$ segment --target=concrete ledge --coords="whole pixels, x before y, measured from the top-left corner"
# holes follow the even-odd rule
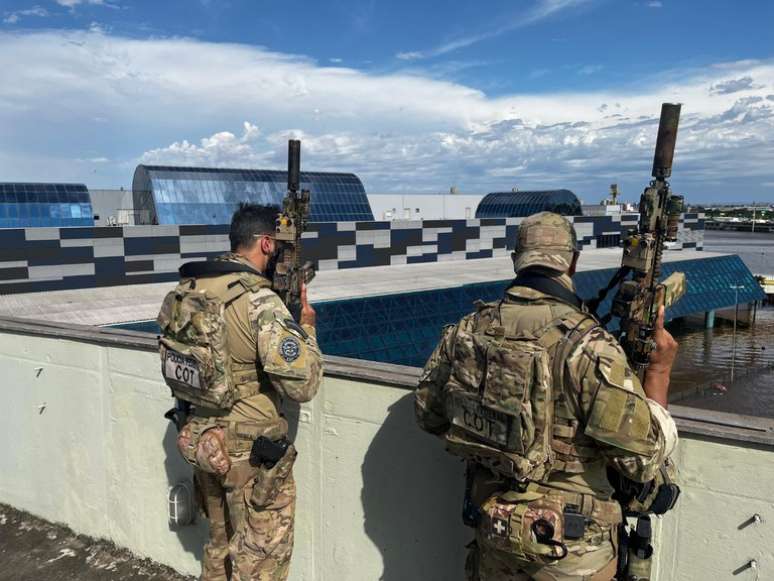
[[[676,405],[670,405],[670,411],[675,419],[680,432],[724,440],[752,443],[768,447],[774,447],[774,420]],[[156,336],[148,333],[119,329],[60,323],[18,318],[0,317],[0,331],[35,336],[67,339],[111,347],[119,347],[155,352],[157,348]],[[369,382],[410,390],[415,388],[421,372],[420,368],[325,355],[325,376]]]

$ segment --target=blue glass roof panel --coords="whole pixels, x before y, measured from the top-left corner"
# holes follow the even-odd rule
[[[139,165],[135,172],[133,187],[136,207],[149,210],[151,216],[155,215],[159,224],[228,224],[238,203],[243,201],[280,206],[286,190],[287,173],[283,171],[204,168],[187,168],[167,166],[149,166]],[[339,173],[301,172],[301,187],[311,191],[310,221],[316,222],[337,221],[373,221],[373,215],[362,184],[356,175]],[[140,193],[146,191],[152,195],[143,197]],[[148,208],[149,202],[154,207]]]
[[[561,190],[501,192],[490,193],[481,200],[476,211],[476,218],[490,218],[523,217],[543,211],[550,211],[565,215],[582,215],[581,205],[574,193],[569,190],[563,189]]]
[[[84,184],[7,183],[0,183],[0,228],[94,226],[93,213],[88,190]]]

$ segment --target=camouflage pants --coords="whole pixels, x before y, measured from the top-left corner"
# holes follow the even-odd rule
[[[565,558],[546,565],[524,561],[517,558],[511,553],[487,547],[485,542],[471,542],[465,564],[465,578],[469,581],[528,581],[532,579],[536,581],[611,581],[615,575],[618,558],[612,537],[609,542],[587,551],[572,550]]]
[[[470,546],[466,564],[466,581],[611,581],[616,573],[617,557],[612,541],[607,545],[585,553],[579,554],[570,553],[567,557],[557,562],[546,565],[531,563],[517,559],[513,554],[481,546],[475,542]]]
[[[243,486],[234,486],[232,480],[239,479],[233,468],[224,477],[198,470],[194,471],[203,510],[209,521],[210,536],[204,552],[200,581],[285,581],[288,575],[293,543],[293,527],[296,491],[292,470],[278,485],[262,505],[256,507],[253,494],[257,479],[251,479]]]

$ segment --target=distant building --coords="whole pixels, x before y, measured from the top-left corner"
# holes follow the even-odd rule
[[[541,211],[551,211],[562,215],[575,216],[582,215],[581,203],[575,194],[569,190],[562,189],[560,190],[496,192],[487,194],[477,207],[475,218],[484,218],[525,217]]]
[[[377,194],[368,194],[368,199],[376,220],[392,221],[409,220],[466,219],[474,218],[476,208],[484,196],[480,194],[397,194]]]
[[[0,183],[0,228],[46,227],[93,226],[94,222],[92,208],[88,189],[82,184],[42,183]]]
[[[132,188],[135,214],[138,224],[228,224],[238,204],[243,201],[280,206],[287,189],[287,171],[204,168],[139,165],[135,170]],[[301,187],[311,191],[310,222],[365,221],[374,219],[363,185],[356,175],[348,173],[301,172]]]

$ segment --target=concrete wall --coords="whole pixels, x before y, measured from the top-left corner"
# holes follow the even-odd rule
[[[0,392],[0,423],[7,438],[0,454],[0,500],[50,520],[63,522],[80,533],[108,539],[139,554],[195,575],[205,534],[205,524],[170,531],[166,519],[167,487],[191,476],[187,466],[176,454],[174,430],[161,415],[171,404],[166,387],[159,381],[157,356],[153,352],[2,332],[0,336],[0,363],[5,381]],[[296,473],[299,491],[296,545],[291,580],[461,581],[465,545],[472,535],[459,522],[462,482],[461,464],[443,453],[440,443],[414,427],[411,393],[401,388],[327,377],[321,393],[313,402],[290,412],[300,454]],[[679,453],[684,494],[678,509],[662,521],[658,557],[659,581],[680,580],[732,579],[732,572],[754,557],[761,564],[760,579],[774,578],[774,503],[770,500],[774,474],[774,448],[683,435]],[[764,523],[737,528],[756,512]],[[754,571],[744,571],[733,579],[756,579]]]
[[[470,219],[474,218],[479,203],[483,198],[485,194],[369,194],[368,198],[374,215],[375,220],[424,220],[447,219]]]
[[[132,193],[132,189],[91,189],[89,191],[96,226],[100,227],[112,225],[133,225],[135,213],[133,209]],[[113,222],[109,221],[112,217],[115,221]]]

